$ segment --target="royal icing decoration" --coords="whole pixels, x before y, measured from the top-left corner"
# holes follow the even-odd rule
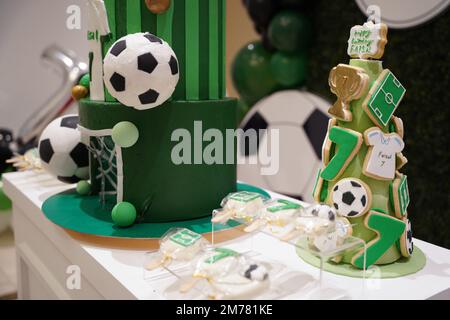
[[[390,185],[390,200],[394,210],[396,217],[402,219],[407,213],[407,209],[410,202],[409,189],[408,187],[407,176],[402,174],[398,174],[394,181]]]
[[[404,142],[398,134],[395,133],[385,134],[377,127],[367,129],[364,135],[366,143],[369,147],[363,166],[363,173],[367,176],[377,179],[384,180],[390,180],[394,179],[396,170],[396,157],[404,148]]]
[[[329,181],[333,181],[337,179],[348,166],[361,147],[363,138],[359,132],[349,129],[338,127],[332,127],[328,134],[328,138],[330,142],[325,148],[327,153],[331,151],[329,150],[333,147],[332,143],[335,143],[335,154],[321,173],[322,178]]]
[[[385,47],[387,43],[387,35],[388,29],[386,25],[381,23],[379,24],[375,24],[371,21],[362,25],[358,25],[351,28],[348,43],[348,48],[347,52],[350,57],[357,58],[364,58],[362,59],[370,58],[379,59],[383,56]]]
[[[402,256],[406,257],[410,257],[412,255],[414,250],[413,239],[412,229],[410,220],[406,218],[403,220],[406,225],[405,231],[403,233],[400,239],[400,250],[402,254]]]
[[[333,207],[335,208],[340,216],[353,218],[361,216],[369,210],[372,200],[372,194],[369,186],[359,179],[353,178],[348,178],[341,180],[333,187],[332,194]]]
[[[328,110],[329,114],[343,121],[349,122],[352,121],[352,114],[350,110],[350,102],[359,99],[367,89],[369,78],[364,69],[343,64],[340,64],[332,69],[329,76],[329,85],[332,91],[338,98],[334,105]]]
[[[352,259],[352,264],[359,269],[367,268],[374,264],[377,260],[385,254],[388,249],[398,241],[405,229],[405,223],[402,221],[383,213],[375,211],[370,211],[365,220],[365,226],[376,233],[376,237],[367,244],[366,257],[366,263],[364,267],[364,249],[360,250]]]
[[[372,86],[367,96],[362,105],[367,114],[376,125],[382,128],[388,125],[389,122],[395,111],[399,105],[405,94],[406,90],[390,70],[384,70]]]

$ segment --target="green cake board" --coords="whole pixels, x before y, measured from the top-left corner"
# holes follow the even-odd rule
[[[426,264],[426,255],[415,245],[413,255],[409,258],[401,258],[397,261],[393,263],[384,265],[379,265],[375,267],[370,267],[366,272],[366,278],[375,277],[385,279],[392,278],[396,278],[416,273],[424,268]],[[337,264],[331,261],[324,262],[324,270],[336,274],[356,278],[362,278],[364,275],[363,271],[354,267],[350,264]],[[318,268],[320,267],[320,259],[311,253],[301,248],[297,248],[297,253],[300,258],[307,263]]]
[[[106,203],[102,205],[99,200],[99,196],[79,196],[75,190],[70,190],[50,197],[43,203],[42,210],[46,217],[55,224],[65,229],[80,233],[104,237],[140,239],[159,238],[165,234],[169,229],[179,227],[184,227],[201,234],[210,233],[212,229],[211,220],[210,216],[197,219],[182,221],[163,223],[139,223],[127,228],[123,228],[115,226],[111,218],[111,211],[115,203],[114,199],[106,199]],[[269,194],[263,190],[250,185],[238,183],[237,188],[238,191],[246,191],[257,192],[269,198]],[[238,224],[230,224],[224,225],[214,225],[215,231],[219,231],[238,226]]]

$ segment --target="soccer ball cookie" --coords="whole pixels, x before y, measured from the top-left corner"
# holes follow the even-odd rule
[[[333,188],[332,195],[333,206],[340,216],[352,218],[358,217],[364,215],[369,209],[371,205],[372,195],[369,186],[360,180],[355,178],[348,178],[340,180]]]

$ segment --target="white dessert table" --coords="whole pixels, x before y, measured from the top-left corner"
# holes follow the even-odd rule
[[[65,231],[46,219],[40,209],[43,201],[53,194],[74,187],[64,185],[45,173],[23,172],[4,174],[3,179],[5,192],[13,200],[13,219],[15,234],[19,299],[167,299],[166,289],[174,283],[174,277],[161,271],[153,271],[161,275],[144,274],[143,266],[145,251],[107,249],[80,242],[69,236]],[[427,299],[436,295],[441,299],[450,299],[450,292],[445,290],[450,289],[450,251],[446,249],[415,239],[415,245],[419,246],[427,257],[426,267],[416,274],[396,279],[368,279],[365,283],[361,280],[324,272],[324,282],[330,290],[322,290],[320,298],[339,299]],[[319,270],[303,262],[296,254],[293,247],[260,233],[249,239],[233,240],[231,245],[245,246],[245,242],[252,241],[252,248],[295,271],[298,275],[293,282],[294,289],[281,299],[308,299],[317,298],[317,287]],[[79,271],[80,279],[74,282],[74,275]],[[73,283],[80,284],[79,288]]]

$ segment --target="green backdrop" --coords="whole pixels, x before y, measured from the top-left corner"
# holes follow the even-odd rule
[[[448,129],[450,121],[450,110],[448,106],[450,99],[450,28],[450,14],[448,10],[446,13],[426,24],[415,28],[398,30],[390,29],[384,59],[384,67],[392,70],[407,89],[407,93],[396,114],[405,121],[405,147],[404,154],[410,161],[402,170],[408,177],[411,196],[411,202],[408,212],[413,225],[414,237],[442,246],[450,248],[450,194],[450,172],[449,168],[450,154],[449,146],[450,136]],[[344,0],[327,1],[318,0],[313,9],[315,40],[310,50],[309,69],[307,84],[308,89],[334,102],[335,97],[330,91],[328,85],[328,76],[331,69],[339,63],[348,63],[347,42],[351,26],[363,23],[366,19],[354,1]]]

